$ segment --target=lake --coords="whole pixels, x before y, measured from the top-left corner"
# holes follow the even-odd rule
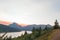
[[[24,35],[25,31],[21,31],[19,32],[8,32],[3,38],[7,36],[8,37],[12,36],[10,37],[14,38],[22,35]],[[27,34],[31,34],[33,32],[31,31],[27,31],[26,30]],[[1,36],[5,33],[0,33],[0,37]]]

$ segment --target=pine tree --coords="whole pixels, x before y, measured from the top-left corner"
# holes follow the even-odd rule
[[[32,32],[35,32],[36,28],[35,30],[35,27],[33,27]]]
[[[27,33],[27,32],[26,30],[24,35],[28,34]]]
[[[48,28],[47,25],[46,25],[45,29],[47,32]]]
[[[38,31],[39,33],[39,37],[41,34],[41,30],[42,32],[41,26]]]
[[[59,24],[57,20],[55,22],[54,29],[58,29],[59,28]]]

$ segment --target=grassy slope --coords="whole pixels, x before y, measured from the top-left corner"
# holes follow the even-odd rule
[[[36,39],[34,40],[51,40],[59,31],[60,33],[60,29],[56,29],[54,30],[50,31],[52,32],[47,33],[44,35],[40,37],[39,37]]]

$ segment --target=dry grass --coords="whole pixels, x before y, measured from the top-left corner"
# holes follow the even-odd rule
[[[53,36],[54,38],[56,34],[57,35],[60,31],[60,29],[56,29],[54,30],[50,31],[52,32],[47,33],[44,35],[36,39],[37,40],[52,40],[53,38]]]

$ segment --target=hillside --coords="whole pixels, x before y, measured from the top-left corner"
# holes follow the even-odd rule
[[[54,30],[50,31],[52,32],[46,33],[46,34],[35,39],[36,40],[60,40],[60,29],[56,29]]]

